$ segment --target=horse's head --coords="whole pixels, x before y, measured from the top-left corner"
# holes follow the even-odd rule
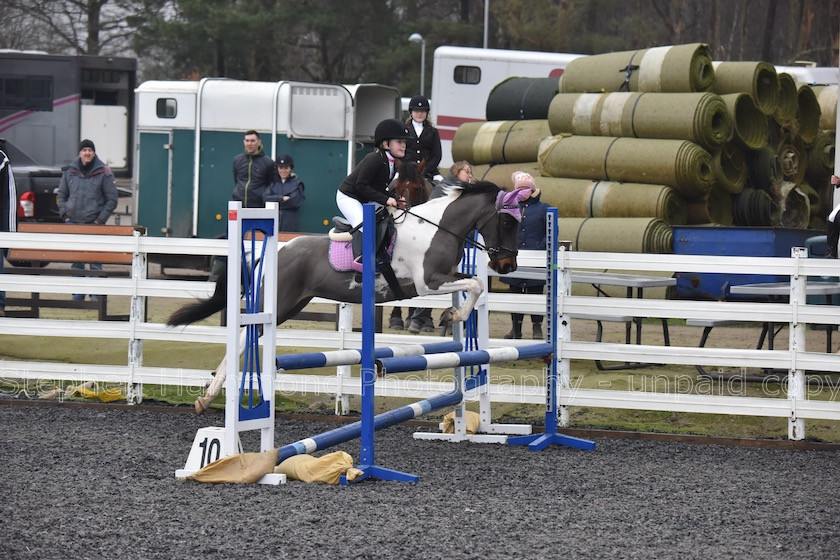
[[[392,184],[392,187],[397,196],[403,197],[412,206],[418,205],[428,201],[432,189],[432,185],[423,175],[423,170],[426,164],[425,160],[418,165],[412,163],[402,159],[399,164],[398,169],[399,173]]]
[[[489,267],[501,275],[516,271],[521,217],[519,202],[530,195],[531,191],[527,189],[509,192],[501,190],[490,182],[477,182],[476,187],[486,189],[489,196],[493,196],[493,213],[477,224],[477,228],[484,238],[490,260]]]

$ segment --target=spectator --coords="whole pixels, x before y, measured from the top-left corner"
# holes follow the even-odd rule
[[[118,196],[113,173],[95,154],[95,145],[91,140],[85,139],[79,144],[79,157],[73,160],[63,174],[59,184],[57,197],[59,213],[65,223],[90,224],[105,224],[115,209],[118,201]],[[102,270],[102,263],[90,263],[90,270]],[[70,268],[84,270],[85,263],[73,263]],[[85,300],[84,294],[73,294],[73,300]],[[92,299],[100,296],[91,296]]]
[[[0,150],[0,231],[9,232],[16,231],[17,207],[17,199],[15,183],[10,161],[4,152]],[[5,291],[0,291],[0,317],[5,316],[6,299],[6,295]],[[8,249],[3,248],[0,252],[0,274],[3,274],[4,260]]]
[[[438,169],[442,155],[441,143],[439,133],[428,117],[430,106],[429,100],[420,94],[411,98],[409,105],[410,117],[405,123],[409,136],[407,143],[406,160],[418,164],[425,160],[426,164],[423,170],[423,175],[430,180],[440,179]]]
[[[250,130],[245,133],[243,141],[245,151],[235,156],[233,162],[233,175],[235,183],[231,199],[242,202],[243,207],[264,207],[264,197],[276,175],[274,162],[264,153],[259,134],[254,130]]]
[[[513,173],[514,189],[532,188],[531,196],[520,203],[522,215],[519,237],[519,249],[534,250],[546,250],[546,212],[548,205],[540,201],[541,191],[536,187],[533,177],[527,173],[518,171]],[[531,294],[542,294],[545,282],[540,280],[521,279],[502,277],[501,281],[509,285],[509,290],[514,293]],[[503,337],[507,339],[517,339],[522,338],[522,326],[524,314],[512,313],[512,329]],[[543,339],[544,335],[542,329],[543,315],[531,315],[533,339]]]
[[[279,202],[279,231],[294,232],[300,231],[298,210],[304,199],[304,184],[293,171],[294,167],[293,158],[287,154],[282,154],[274,161],[278,172],[264,197],[264,202]]]

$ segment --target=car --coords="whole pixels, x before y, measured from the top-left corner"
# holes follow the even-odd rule
[[[0,139],[0,150],[4,151],[9,158],[12,166],[18,198],[18,221],[62,222],[59,214],[57,204],[57,190],[62,174],[62,168],[41,165],[8,140]]]

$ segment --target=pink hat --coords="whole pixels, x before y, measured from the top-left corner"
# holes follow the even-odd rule
[[[535,182],[533,178],[528,172],[517,171],[512,174],[513,189],[523,189],[525,188],[534,189],[536,188]]]

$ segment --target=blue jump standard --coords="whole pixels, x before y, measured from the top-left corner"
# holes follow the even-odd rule
[[[281,355],[276,358],[278,369],[293,370],[342,365],[353,365],[361,363],[363,351],[354,349],[336,351]],[[400,356],[409,356],[421,354],[435,354],[445,352],[455,352],[463,350],[462,344],[456,340],[423,344],[413,344],[396,347],[382,347],[374,349],[374,359]]]

